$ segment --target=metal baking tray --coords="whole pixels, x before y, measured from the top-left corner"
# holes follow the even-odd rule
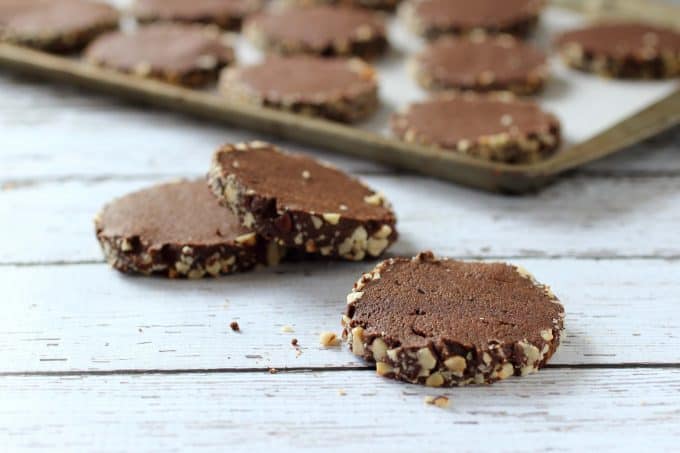
[[[350,126],[274,110],[227,102],[212,90],[194,90],[118,73],[90,65],[77,59],[55,55],[7,44],[0,44],[0,68],[16,71],[45,79],[63,82],[181,112],[305,144],[383,163],[398,168],[408,170],[485,190],[508,193],[521,193],[538,190],[566,171],[616,152],[643,139],[658,133],[680,122],[680,88],[676,82],[665,82],[665,91],[656,90],[653,102],[645,102],[642,108],[601,128],[597,133],[583,140],[569,142],[556,155],[542,162],[531,164],[511,164],[493,163],[447,151],[400,142],[384,132],[385,124],[374,127]],[[660,19],[672,23],[680,23],[677,9],[660,5],[652,8],[648,2],[636,2],[632,0],[612,0],[596,2],[560,0],[552,8],[570,7],[600,17],[602,13],[597,7],[606,9],[607,14],[623,15],[640,13],[648,20]]]

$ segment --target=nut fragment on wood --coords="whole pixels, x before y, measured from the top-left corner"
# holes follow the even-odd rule
[[[450,403],[450,401],[448,397],[441,395],[439,396],[426,396],[424,400],[426,404],[432,405],[436,406],[440,408],[445,408],[449,407]]]
[[[322,346],[327,347],[334,347],[340,345],[340,340],[335,332],[324,332],[320,334],[320,342]]]

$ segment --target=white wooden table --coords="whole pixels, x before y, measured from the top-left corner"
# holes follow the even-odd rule
[[[123,277],[105,266],[93,233],[92,216],[109,199],[160,181],[205,174],[211,151],[222,142],[253,138],[248,133],[82,93],[68,87],[42,84],[0,74],[0,286],[2,293],[0,324],[0,451],[171,451],[192,448],[203,450],[328,449],[351,451],[502,451],[677,450],[680,443],[680,132],[676,129],[620,155],[582,169],[539,194],[518,199],[486,194],[317,151],[313,154],[337,164],[389,195],[397,210],[402,238],[392,252],[410,255],[426,248],[453,257],[507,260],[524,265],[554,289],[566,307],[567,336],[550,366],[537,374],[485,387],[470,387],[440,391],[383,380],[344,348],[321,348],[318,333],[338,329],[345,296],[356,277],[372,263],[301,264],[213,280],[179,281]],[[453,404],[446,410],[423,404],[425,395],[449,395]],[[228,324],[237,319],[244,332],[234,334]],[[289,342],[299,339],[301,355]],[[284,325],[294,326],[294,333],[281,332]]]

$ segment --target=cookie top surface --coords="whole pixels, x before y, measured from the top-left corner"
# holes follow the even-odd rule
[[[276,101],[286,97],[293,97],[297,99],[313,101],[322,98],[326,100],[361,93],[375,89],[377,85],[373,68],[359,60],[329,59],[306,56],[280,57],[271,56],[261,63],[250,66],[235,68],[223,79],[223,83],[232,83],[236,81],[240,85],[263,96],[268,100]]]
[[[111,6],[97,1],[81,0],[24,0],[20,2],[15,0],[0,1],[0,24],[15,33],[24,35],[31,34],[36,34],[40,36],[59,35],[79,32],[97,26],[114,24],[118,21],[119,15],[118,11]]]
[[[435,258],[431,253],[425,252],[412,259],[398,258],[385,261],[376,268],[380,277],[366,282],[361,288],[361,295],[349,303],[348,313],[353,325],[361,325],[369,335],[379,335],[389,344],[406,347],[423,347],[431,340],[436,346],[442,344],[456,344],[483,349],[491,342],[506,344],[527,341],[537,344],[542,343],[541,333],[561,326],[564,310],[549,289],[537,283],[521,268],[502,263],[465,262]]]
[[[207,246],[232,243],[236,238],[250,232],[241,226],[236,216],[219,204],[204,180],[162,184],[129,194],[106,205],[99,215],[97,223],[100,235],[111,237],[137,237],[150,248],[159,248],[167,244],[198,246]]]
[[[468,86],[475,85],[480,82],[486,77],[495,84],[508,84],[527,79],[532,73],[546,66],[546,55],[541,51],[510,36],[490,37],[482,37],[476,39],[447,37],[441,38],[430,45],[420,54],[416,58],[419,69],[440,83],[453,86]]]
[[[452,95],[439,97],[428,101],[411,104],[406,112],[395,115],[392,119],[392,130],[399,136],[403,136],[410,130],[415,131],[429,143],[446,148],[456,147],[461,140],[475,141],[481,137],[491,136],[506,133],[511,137],[524,137],[531,134],[551,133],[560,126],[558,120],[551,114],[543,111],[536,103],[493,96]]]
[[[384,36],[385,30],[383,21],[372,11],[355,8],[325,5],[305,7],[292,7],[280,11],[257,14],[250,19],[246,27],[253,26],[260,30],[271,40],[276,41],[296,43],[308,48],[322,49],[338,41],[345,41],[352,42],[366,34],[371,34],[375,36]]]
[[[164,24],[154,24],[141,27],[133,33],[112,32],[100,37],[87,48],[85,54],[86,58],[109,67],[125,71],[135,70],[141,64],[150,66],[150,71],[161,71],[187,73],[196,70],[213,70],[232,62],[234,58],[233,49],[223,41],[219,32],[213,28],[199,25]]]
[[[236,17],[242,17],[255,11],[260,7],[260,0],[193,0],[189,1],[185,0],[136,0],[133,6],[133,11],[136,16],[143,19],[148,18],[157,18],[163,20],[194,21],[198,21],[205,22],[211,19],[218,20],[225,16]]]
[[[637,23],[606,23],[566,32],[557,38],[556,42],[560,46],[571,44],[581,45],[585,51],[607,57],[643,56],[651,52],[653,55],[666,52],[680,54],[680,32],[671,29]]]
[[[543,5],[543,0],[477,0],[473,1],[465,0],[414,0],[415,13],[420,21],[429,26],[441,26],[445,27],[456,26],[466,29],[477,28],[494,28],[508,26],[532,18],[539,12]]]
[[[233,145],[225,146],[217,152],[214,158],[224,173],[233,174],[239,185],[259,198],[276,200],[278,211],[296,211],[308,213],[340,213],[344,217],[362,221],[380,220],[386,222],[394,217],[388,206],[372,204],[365,198],[375,195],[374,191],[336,168],[324,165],[318,161],[303,155],[284,152],[271,145],[264,143],[254,142],[250,144]]]

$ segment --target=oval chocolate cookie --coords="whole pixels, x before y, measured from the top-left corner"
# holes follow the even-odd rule
[[[227,30],[238,30],[246,16],[260,10],[262,1],[257,0],[136,0],[133,5],[133,12],[139,21],[144,22],[166,21],[187,22],[193,22],[216,25]]]
[[[354,122],[367,117],[377,110],[378,104],[378,86],[373,68],[358,59],[326,59],[304,55],[288,57],[270,57],[261,63],[250,66],[228,68],[223,72],[220,82],[220,92],[229,99],[343,122]]]
[[[255,45],[266,51],[284,54],[304,53],[325,56],[357,56],[368,60],[381,54],[387,49],[387,42],[384,23],[374,12],[367,10],[335,6],[320,5],[308,7],[297,7],[257,14],[245,22],[244,32]]]
[[[536,93],[542,89],[549,73],[546,55],[535,47],[524,43],[509,35],[504,35],[496,37],[479,34],[466,38],[442,37],[430,45],[413,60],[413,73],[420,85],[429,90],[441,90],[508,91],[523,95]]]
[[[465,34],[475,30],[482,30],[492,33],[506,33],[521,36],[527,35],[534,27],[544,6],[545,0],[444,0],[407,0],[400,9],[400,15],[411,29],[418,34],[430,40],[444,34]]]
[[[516,100],[510,93],[495,95],[476,95],[472,93],[447,94],[428,101],[411,104],[405,111],[392,116],[392,130],[398,137],[407,142],[436,147],[491,161],[510,163],[528,163],[542,160],[557,151],[561,140],[560,123],[555,116],[542,110],[538,105],[532,102]]]
[[[557,40],[562,58],[571,67],[608,77],[627,78],[662,78],[680,76],[680,32],[672,29],[634,23],[610,23],[597,25],[564,33]]]
[[[221,68],[234,62],[234,52],[216,28],[200,25],[164,24],[154,24],[141,27],[133,33],[113,32],[99,38],[86,49],[85,58],[92,63],[123,72],[145,77],[156,78],[170,83],[194,87],[203,85],[216,79]]]
[[[96,233],[108,262],[116,269],[127,273],[156,274],[174,277],[200,278],[204,276],[215,276],[249,269],[258,264],[275,264],[281,255],[278,246],[269,243],[241,226],[237,218],[228,210],[221,206],[204,180],[170,183],[156,186],[127,195],[105,206],[95,219]]]
[[[209,176],[209,182],[215,194],[238,215],[243,225],[280,244],[323,256],[358,260],[379,256],[397,239],[396,218],[388,202],[379,194],[342,172],[303,155],[286,153],[269,144],[258,142],[244,144],[226,145],[216,152]]]
[[[5,0],[0,2],[0,33],[3,40],[52,52],[63,53],[78,51],[100,34],[118,27],[119,15],[118,11],[111,6],[97,1],[79,0]]]
[[[465,262],[435,258],[430,251],[411,258],[397,258],[384,261],[372,271],[363,275],[347,298],[348,305],[343,321],[343,335],[353,353],[375,363],[378,375],[434,387],[489,383],[516,375],[527,375],[544,366],[557,349],[563,328],[564,309],[549,287],[540,284],[522,268],[502,263]]]

